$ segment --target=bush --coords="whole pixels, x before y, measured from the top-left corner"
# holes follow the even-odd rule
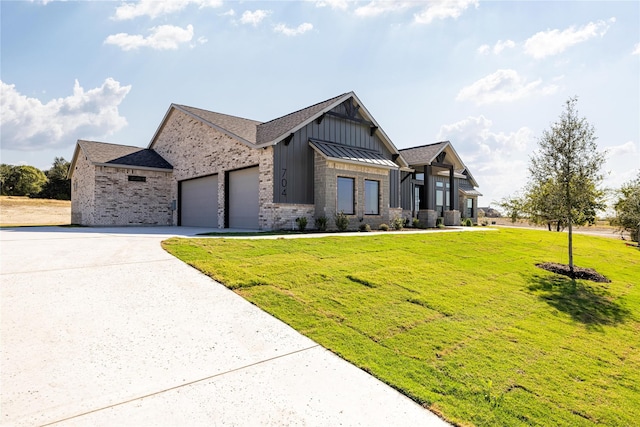
[[[412,223],[414,228],[420,228],[420,222],[418,218],[414,218]]]
[[[402,230],[404,226],[404,219],[401,217],[396,217],[392,220],[391,225],[395,230]]]
[[[346,214],[342,211],[335,215],[335,224],[338,230],[342,232],[346,231],[349,225],[349,220]]]
[[[380,224],[379,229],[379,230],[383,231],[387,231],[389,230],[389,226],[387,224],[384,223]]]
[[[440,218],[437,218],[436,223],[436,227],[442,228],[440,227],[445,225],[443,223],[443,219],[442,217],[438,217]]]
[[[359,225],[359,231],[364,232],[370,232],[371,230],[371,228],[369,224],[364,223]]]
[[[472,219],[468,218],[467,218],[464,223],[466,227],[472,227],[473,225]]]
[[[320,231],[326,231],[328,222],[328,218],[324,216],[321,216],[315,219],[315,224],[316,228]]]
[[[300,232],[304,232],[306,228],[308,221],[306,217],[299,217],[295,219],[295,221],[296,223]]]

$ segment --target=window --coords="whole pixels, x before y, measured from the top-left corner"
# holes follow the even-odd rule
[[[364,214],[371,215],[379,215],[379,181],[365,180],[365,187],[364,191],[365,197],[365,209]]]
[[[445,187],[445,183],[441,181],[436,181],[436,210],[440,216],[444,216],[444,211],[448,210],[450,205],[450,184],[447,182]],[[446,186],[447,191],[444,190]]]
[[[466,215],[467,218],[473,218],[473,200],[472,198],[468,198],[467,200],[466,198],[466,206],[467,210]]]
[[[354,213],[354,178],[337,177],[337,212],[343,212],[344,214],[353,215]]]

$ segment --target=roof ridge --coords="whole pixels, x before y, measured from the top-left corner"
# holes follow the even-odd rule
[[[229,114],[219,112],[191,106],[182,104],[174,104],[175,106],[183,108],[187,108],[202,111],[207,113],[211,113],[236,119],[246,120],[249,121],[255,122],[259,125],[264,123],[262,121],[247,118]]]
[[[398,150],[401,151],[427,147],[436,145],[440,144],[449,143],[451,142],[449,140],[445,140],[443,141],[436,142],[434,143],[426,144],[418,146],[411,147],[400,149]]]
[[[275,118],[266,122],[260,123],[260,125],[259,126],[267,124],[291,115],[296,114],[300,112],[305,110],[310,109],[324,103],[337,99],[346,95],[353,92],[346,92],[344,93],[339,95],[316,103],[312,105],[301,108],[297,110]]]
[[[115,146],[133,148],[144,149],[148,149],[148,148],[131,145],[129,145],[114,143],[99,141],[95,141],[83,139],[78,139],[78,143],[82,142],[86,142],[96,144],[110,145]]]

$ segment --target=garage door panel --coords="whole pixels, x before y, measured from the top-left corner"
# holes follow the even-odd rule
[[[218,175],[214,175],[205,177],[183,181],[181,183],[181,198],[180,202],[181,222],[182,226],[212,227],[218,228]]]
[[[259,171],[258,167],[254,167],[245,169],[229,172],[229,228],[258,229],[259,201]]]

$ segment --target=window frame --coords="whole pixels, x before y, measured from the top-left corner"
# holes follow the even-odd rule
[[[336,212],[338,213],[342,212],[346,215],[355,215],[355,177],[338,176],[336,180]],[[344,203],[341,203],[341,190],[340,192],[341,184],[340,186],[341,181],[345,183],[349,181],[351,186],[350,205],[350,210],[348,211],[344,209]]]
[[[380,180],[364,179],[364,215],[380,215]],[[369,201],[370,201],[369,197],[371,197],[368,188],[368,183],[375,184],[375,211],[369,211]]]

